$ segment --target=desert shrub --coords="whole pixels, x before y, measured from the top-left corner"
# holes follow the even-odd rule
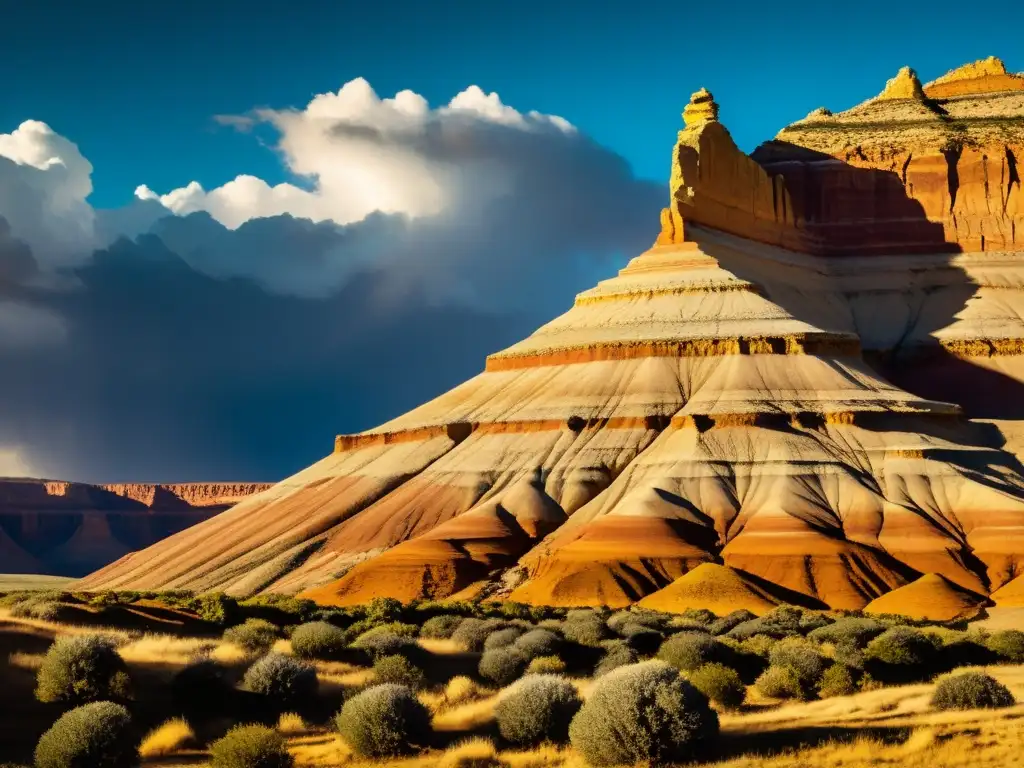
[[[897,626],[889,629],[869,642],[864,653],[867,670],[877,679],[890,682],[907,682],[924,679],[933,674],[939,652],[932,640],[918,630],[907,627]]]
[[[107,701],[89,703],[72,709],[61,716],[40,738],[35,749],[35,768],[131,768],[139,763],[138,744],[129,712],[123,706]]]
[[[793,637],[782,640],[772,647],[769,656],[770,665],[778,667],[789,667],[795,671],[806,694],[816,690],[819,681],[825,670],[829,665],[829,661],[812,642],[800,637]]]
[[[690,632],[697,632],[709,634],[708,625],[704,622],[697,619],[693,619],[684,617],[676,617],[669,621],[665,628],[667,633]]]
[[[12,616],[22,618],[30,618],[47,621],[54,621],[58,619],[62,605],[60,602],[36,598],[20,599],[11,605],[10,612]]]
[[[718,635],[723,635],[742,623],[756,619],[756,615],[750,611],[745,609],[740,609],[730,613],[723,617],[718,618],[708,624],[708,630],[711,634]]]
[[[298,624],[311,620],[312,616],[319,610],[315,602],[311,600],[298,598],[293,596],[273,593],[268,593],[254,596],[238,603],[239,609],[247,617],[264,619],[279,625]]]
[[[488,619],[466,618],[451,635],[452,640],[462,646],[468,651],[481,651],[488,636],[493,632],[506,626],[505,621]]]
[[[795,670],[787,666],[769,666],[755,681],[755,687],[761,695],[772,698],[787,699],[803,699],[806,693]]]
[[[728,665],[733,661],[735,655],[732,649],[712,636],[702,632],[681,632],[670,637],[663,642],[657,652],[657,658],[685,671],[692,670],[712,662]]]
[[[931,701],[932,707],[943,710],[958,710],[982,708],[997,708],[1013,706],[1016,702],[1010,690],[990,676],[981,672],[967,671],[943,676],[937,681]]]
[[[619,668],[601,678],[571,724],[569,732],[572,746],[595,766],[630,764],[646,761],[654,763],[688,762],[699,745],[718,733],[718,718],[705,696],[692,685],[681,678],[675,668],[663,662],[651,661]]]
[[[484,642],[484,650],[489,650],[509,646],[513,644],[525,631],[520,627],[508,627],[491,633]]]
[[[416,690],[424,687],[427,681],[424,671],[410,662],[407,658],[401,655],[392,655],[378,658],[373,665],[374,679],[376,683],[390,683],[404,685]]]
[[[857,686],[852,669],[844,664],[837,663],[831,665],[823,672],[817,688],[818,695],[822,698],[851,695],[857,691]]]
[[[790,606],[779,606],[763,616],[745,621],[736,625],[727,632],[727,636],[740,640],[747,639],[755,635],[760,634],[779,639],[803,634],[823,625],[828,622],[815,614],[806,614],[803,610]]]
[[[665,622],[665,616],[651,611],[637,608],[620,610],[612,614],[607,620],[607,627],[616,633],[622,635],[624,627],[631,626],[641,626],[660,631]]]
[[[404,686],[392,684],[385,684],[369,688],[348,700],[336,718],[336,727],[347,744],[361,756],[373,758],[392,757],[412,751],[412,747],[425,745],[429,740],[431,733],[430,715],[425,708],[416,698],[412,690]]]
[[[540,656],[531,660],[526,670],[528,674],[560,674],[565,672],[566,668],[565,662],[559,656]]]
[[[226,626],[232,624],[239,613],[237,602],[233,599],[221,593],[208,593],[197,596],[191,600],[190,606],[202,620],[220,626]]]
[[[769,657],[771,650],[779,641],[778,639],[764,635],[757,634],[738,642],[738,645],[742,652],[756,655],[766,659]],[[731,640],[731,638],[727,638],[724,640]]]
[[[608,617],[606,609],[600,610],[593,608],[580,608],[568,610],[563,620],[567,623],[582,621],[599,621],[604,623]]]
[[[299,625],[292,632],[290,638],[292,650],[298,656],[309,659],[335,659],[343,655],[348,643],[348,632],[322,620]]]
[[[604,654],[595,669],[595,676],[603,676],[618,668],[637,663],[639,659],[638,654],[627,643],[620,641],[615,641],[607,646]]]
[[[643,656],[653,655],[660,646],[664,639],[664,635],[659,631],[643,625],[626,625],[621,631],[622,638],[639,654]]]
[[[717,615],[709,609],[701,608],[686,608],[679,617],[685,620],[695,621],[707,626],[718,619]]]
[[[396,636],[409,639],[416,637],[418,633],[418,629],[415,625],[398,622],[389,622],[376,625],[363,631],[355,631],[356,639],[364,644],[372,642],[375,637],[382,636]]]
[[[270,649],[279,637],[278,627],[265,620],[251,618],[240,624],[225,630],[222,637],[224,641],[234,644],[251,653],[264,653]]]
[[[985,645],[1003,660],[1019,663],[1024,661],[1024,632],[1012,629],[994,632],[985,639]]]
[[[720,663],[705,663],[688,674],[687,678],[691,684],[712,701],[726,708],[735,709],[742,705],[746,696],[746,687],[737,671]]]
[[[560,636],[550,630],[544,629],[534,629],[518,637],[511,646],[518,652],[531,659],[541,656],[557,655],[561,649],[564,642]]]
[[[562,625],[561,630],[563,637],[568,640],[582,645],[596,647],[611,634],[603,621],[591,612],[590,618],[572,620],[568,620]]]
[[[415,642],[409,638],[396,635],[388,631],[376,632],[362,633],[352,644],[352,647],[366,651],[374,658],[399,654],[409,656],[415,656],[421,650]]]
[[[284,737],[274,729],[258,724],[234,726],[221,738],[213,743],[210,748],[211,759],[210,764],[211,768],[292,768],[294,760],[287,750]]]
[[[36,697],[44,702],[82,703],[104,699],[122,700],[130,697],[130,681],[126,666],[110,640],[100,635],[60,636],[50,647],[37,673]]]
[[[545,741],[560,743],[567,741],[570,722],[582,705],[582,701],[575,687],[565,678],[555,675],[531,675],[525,677],[514,686],[496,706],[495,715],[500,734],[507,741],[518,746],[533,746]]]
[[[400,621],[404,610],[403,604],[398,599],[387,597],[380,597],[372,599],[366,606],[365,611],[366,618],[380,624]]]
[[[508,685],[522,676],[530,659],[524,654],[514,647],[504,647],[484,652],[479,662],[478,671],[481,677],[500,686]]]
[[[253,663],[244,675],[243,684],[246,690],[266,696],[280,707],[287,707],[307,701],[316,696],[318,688],[318,680],[316,671],[312,666],[291,657],[275,653],[271,653]]]
[[[991,650],[979,636],[966,633],[957,633],[958,636],[944,638],[943,644],[939,649],[939,658],[936,665],[944,671],[966,666],[983,666],[994,663],[999,660],[998,654]]]
[[[818,643],[830,643],[838,647],[863,649],[870,641],[885,631],[886,625],[871,618],[843,617],[830,624],[813,630],[807,635],[808,639]]]
[[[425,638],[436,639],[449,639],[453,633],[464,620],[464,618],[460,616],[448,614],[442,614],[431,618],[424,622],[420,629],[420,636]]]

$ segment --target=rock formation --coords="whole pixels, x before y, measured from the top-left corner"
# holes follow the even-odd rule
[[[254,498],[88,577],[87,586],[298,592],[325,603],[353,604],[381,595],[410,599],[486,596],[554,605],[649,605],[674,610],[696,607],[764,609],[781,601],[844,608],[926,601],[972,610],[1024,572],[1024,469],[1016,455],[1024,400],[990,392],[1024,393],[1024,256],[1019,179],[1024,93],[997,60],[986,60],[922,86],[911,69],[902,69],[879,96],[843,113],[818,110],[748,156],[738,150],[706,89],[692,95],[673,153],[669,200],[655,244],[614,276],[578,296],[572,308],[519,343],[488,357],[483,373],[445,394],[365,434],[338,436],[333,454]]]
[[[218,483],[93,485],[60,481],[0,478],[0,573],[43,573],[72,576],[84,575],[113,561],[134,550],[147,546],[221,512],[242,499],[267,488],[269,484]]]

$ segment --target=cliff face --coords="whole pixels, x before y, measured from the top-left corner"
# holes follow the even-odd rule
[[[1024,468],[1018,458],[1024,396],[1024,253],[1011,249],[1019,238],[1019,80],[987,60],[923,86],[910,69],[902,70],[876,98],[837,116],[821,110],[748,156],[735,146],[708,91],[694,93],[673,151],[669,198],[655,245],[578,298],[570,309],[521,341],[488,357],[480,375],[376,429],[337,438],[334,453],[256,497],[87,577],[88,587],[301,592],[327,603],[488,595],[558,605],[647,603],[680,610],[716,594],[715,610],[789,602],[857,609],[893,592],[897,603],[934,598],[976,607],[991,595],[1019,593],[1010,586],[1024,570]]]
[[[241,499],[266,489],[270,484],[219,483],[94,485],[61,481],[26,479],[0,479],[0,547],[4,555],[0,571],[14,573],[44,573],[73,576],[82,575],[103,566],[131,551],[145,547],[229,508]]]

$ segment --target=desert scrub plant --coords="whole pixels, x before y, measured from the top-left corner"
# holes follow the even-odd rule
[[[803,699],[806,693],[795,670],[787,666],[769,666],[756,680],[754,686],[759,693],[765,697],[781,699]]]
[[[308,659],[321,659],[326,660],[337,659],[344,654],[348,644],[349,636],[347,632],[325,621],[316,621],[299,625],[291,632],[290,641],[293,652],[298,656]]]
[[[279,637],[279,631],[277,627],[266,620],[251,617],[241,624],[226,629],[222,636],[223,640],[239,647],[252,654],[264,653],[270,649]]]
[[[130,681],[126,666],[110,640],[100,635],[60,636],[49,648],[37,673],[36,697],[43,702],[83,703],[105,699],[122,700],[130,698]]]
[[[556,675],[528,675],[515,684],[498,703],[495,709],[495,716],[501,736],[511,744],[522,747],[534,746],[542,742],[563,743],[568,740],[568,732],[570,723],[582,705],[582,701],[575,687],[566,678]]]
[[[276,730],[280,733],[286,735],[290,735],[304,733],[307,729],[307,725],[300,714],[293,712],[281,713],[276,726]]]
[[[645,656],[654,654],[663,642],[665,636],[659,631],[646,625],[636,624],[626,624],[620,628],[619,634],[637,653]]]
[[[566,664],[559,656],[540,656],[531,660],[527,667],[526,674],[561,674],[565,672],[566,668]]]
[[[572,745],[591,764],[596,766],[632,764],[644,761],[655,763],[689,762],[699,746],[718,733],[718,718],[705,696],[692,685],[680,677],[677,669],[664,662],[650,661],[619,668],[601,678],[570,725],[569,734]]]
[[[381,684],[390,683],[404,685],[414,690],[419,690],[427,684],[427,677],[423,670],[411,663],[405,656],[399,655],[379,656],[373,665],[374,681]]]
[[[493,619],[480,619],[471,617],[463,620],[453,632],[450,639],[464,648],[468,651],[475,652],[481,651],[487,638],[491,633],[507,626],[505,621]]]
[[[817,687],[817,692],[820,698],[851,695],[857,691],[858,686],[852,669],[843,663],[835,663],[828,667],[823,673]]]
[[[453,633],[464,620],[464,618],[460,616],[448,614],[442,614],[433,617],[425,621],[421,627],[419,633],[421,637],[432,639],[450,639]]]
[[[733,649],[707,633],[686,631],[671,636],[662,643],[657,652],[657,658],[670,664],[682,671],[692,670],[713,662],[730,666],[735,656]]]
[[[590,613],[587,618],[572,619],[570,612],[570,617],[561,626],[562,635],[567,640],[585,646],[598,647],[602,641],[610,637],[611,633],[604,622],[595,614]]]
[[[318,680],[315,668],[299,660],[278,653],[271,653],[254,662],[246,672],[243,679],[243,685],[246,690],[265,696],[282,709],[298,704],[305,703],[316,696],[318,689]]]
[[[368,652],[374,659],[384,656],[401,654],[411,657],[421,653],[421,648],[415,641],[407,637],[397,635],[389,631],[377,632],[372,631],[362,634],[352,643],[352,647]]]
[[[35,768],[132,768],[139,763],[138,745],[129,712],[123,706],[107,701],[102,701],[79,706],[63,714],[40,738],[35,749]]]
[[[609,629],[616,634],[622,635],[624,628],[631,625],[636,626],[641,626],[660,631],[667,618],[655,612],[641,609],[631,609],[627,608],[616,612],[609,616],[606,623]]]
[[[534,629],[518,637],[511,646],[529,659],[545,656],[557,655],[565,643],[557,633],[547,629]]]
[[[174,718],[151,730],[143,739],[138,751],[142,758],[149,758],[165,756],[188,746],[195,740],[195,733],[184,718]]]
[[[526,634],[523,628],[514,626],[498,630],[489,634],[484,643],[483,647],[485,651],[504,647],[512,645],[521,635]]]
[[[500,686],[507,686],[522,676],[530,660],[527,656],[514,647],[505,647],[485,651],[480,660],[478,667],[478,671],[481,677]]]
[[[237,602],[232,598],[222,593],[206,593],[195,597],[189,602],[189,607],[194,610],[199,618],[209,623],[220,626],[227,626],[233,623],[239,612]]]
[[[707,627],[709,632],[714,635],[723,635],[742,623],[756,619],[756,615],[750,611],[745,609],[739,609],[715,620],[709,623]]]
[[[246,724],[233,727],[221,738],[210,746],[210,768],[292,768],[294,760],[287,749],[284,737],[272,728],[257,724]]]
[[[636,663],[640,660],[638,655],[628,644],[621,640],[607,641],[604,654],[596,666],[594,673],[597,678],[605,675],[618,668]]]
[[[337,729],[347,744],[360,756],[371,758],[385,758],[411,753],[415,746],[425,746],[429,741],[432,733],[429,713],[408,687],[394,684],[385,684],[368,688],[345,702],[335,721]]]
[[[873,639],[886,630],[886,625],[871,618],[841,617],[831,624],[817,628],[808,633],[807,638],[819,644],[830,643],[840,648],[855,648],[862,649]]]
[[[1012,706],[1017,702],[1007,687],[985,673],[973,671],[967,671],[942,676],[936,683],[931,700],[931,707],[942,710],[960,710],[986,708],[999,708]]]
[[[938,650],[933,640],[918,630],[909,627],[898,626],[888,629],[868,643],[864,652],[866,670],[875,678],[884,682],[909,682],[926,679],[934,673],[938,655]]]
[[[788,667],[796,673],[805,694],[804,698],[809,698],[812,692],[816,690],[821,677],[825,670],[829,665],[829,661],[819,650],[815,644],[801,637],[791,637],[780,641],[772,647],[769,653],[770,666],[779,667]]]
[[[736,670],[720,663],[713,662],[704,664],[691,672],[686,676],[690,683],[702,693],[711,701],[727,709],[738,709],[743,703],[746,696],[746,687]]]
[[[985,645],[1002,659],[1016,663],[1024,662],[1024,632],[1010,629],[994,632],[984,639]]]

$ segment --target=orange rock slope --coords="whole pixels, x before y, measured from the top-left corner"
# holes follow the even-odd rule
[[[269,484],[237,483],[133,484],[93,485],[60,481],[6,478],[0,480],[0,573],[47,573],[59,575],[81,575],[223,511],[241,499],[267,488]]]
[[[1014,399],[977,398],[990,412],[973,421],[975,397],[994,376],[1011,393],[1024,382],[1017,358],[1024,349],[1024,260],[1016,248],[1022,210],[1015,163],[1024,110],[1018,79],[994,60],[967,66],[923,87],[911,69],[902,70],[876,98],[837,116],[821,110],[747,156],[736,147],[708,91],[693,94],[673,154],[669,201],[655,245],[611,278],[578,296],[572,308],[522,341],[487,358],[484,372],[449,392],[369,432],[339,437],[332,455],[256,497],[88,577],[86,587],[302,592],[324,603],[353,604],[384,595],[405,600],[473,595],[559,605],[649,605],[675,611],[695,607],[766,609],[779,602],[858,609],[887,595],[970,594],[983,598],[1020,574],[1024,545],[1024,470],[1016,456]],[[935,397],[935,378],[914,379],[924,359],[958,397]],[[974,173],[988,173],[989,186],[973,186]],[[899,374],[911,383],[903,389],[886,379]]]

